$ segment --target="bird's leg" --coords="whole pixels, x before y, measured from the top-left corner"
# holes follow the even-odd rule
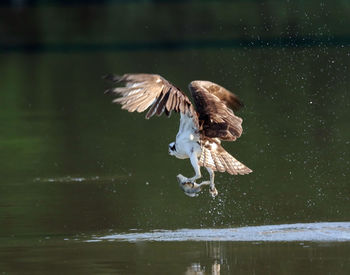
[[[190,160],[193,167],[195,171],[195,175],[191,178],[187,178],[181,175],[182,174],[177,175],[177,179],[180,185],[180,186],[187,196],[194,197],[198,195],[198,194],[201,190],[202,185],[207,185],[211,183],[207,182],[199,184],[198,184],[194,181],[202,177],[201,176],[200,167],[198,163],[198,159],[196,155],[197,154],[192,153],[190,157]]]
[[[192,176],[194,177],[187,179],[192,182],[193,182],[198,179],[201,178],[200,165],[199,167],[197,155],[194,153],[192,153],[190,157],[190,160],[195,172],[195,176]]]
[[[209,191],[213,198],[214,197],[218,195],[218,192],[215,186],[214,179],[214,171],[210,168],[206,167],[207,170],[210,176],[210,180]]]

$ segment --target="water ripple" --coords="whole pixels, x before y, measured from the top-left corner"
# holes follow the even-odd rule
[[[174,241],[304,241],[327,242],[339,242],[350,241],[350,222],[326,222],[322,223],[307,223],[289,224],[277,225],[255,226],[236,228],[208,229],[189,229],[167,230],[156,230],[148,232],[132,232],[120,234],[112,234],[104,236],[95,236],[86,242],[111,241],[124,241],[128,242],[151,241],[167,242]]]
[[[65,177],[49,178],[42,178],[38,177],[33,180],[34,182],[51,183],[49,182],[56,183],[68,183],[81,182],[104,181],[104,182],[108,181],[112,181],[118,180],[125,177],[118,176],[110,177],[90,176],[92,177],[79,177],[67,176],[63,176]]]

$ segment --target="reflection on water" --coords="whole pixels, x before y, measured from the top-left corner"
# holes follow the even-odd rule
[[[209,262],[209,266],[203,265],[205,264],[197,263],[194,267],[201,272],[205,272],[203,273],[193,273],[196,274],[207,274],[218,275],[220,274],[221,264],[227,265],[227,258],[223,252],[224,248],[220,242],[206,242],[206,256],[214,262],[210,263]],[[191,265],[192,269],[193,265]]]
[[[206,266],[203,266],[199,263],[193,263],[189,266],[185,272],[186,275],[198,275],[207,274],[216,275],[220,275],[220,263],[219,263],[215,261],[211,266],[212,267],[208,270],[207,271]]]

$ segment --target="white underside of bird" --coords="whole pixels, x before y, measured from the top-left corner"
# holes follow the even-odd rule
[[[214,184],[214,175],[213,171],[209,167],[207,169],[210,175],[210,181],[205,181],[199,184],[194,181],[202,177],[199,163],[199,159],[202,153],[202,149],[200,143],[200,137],[199,132],[193,119],[190,115],[180,113],[180,123],[179,130],[176,136],[176,141],[169,144],[169,154],[177,158],[181,159],[185,159],[189,158],[195,173],[195,175],[189,178],[188,178],[180,174],[176,176],[180,186],[186,195],[193,197],[197,195],[201,190],[202,186],[206,185],[210,185],[210,192],[214,197],[218,194]]]

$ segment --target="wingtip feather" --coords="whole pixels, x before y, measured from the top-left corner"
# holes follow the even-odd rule
[[[114,82],[119,82],[122,78],[122,76],[111,73],[109,73],[104,75],[103,74],[102,79],[113,82],[116,83]]]

